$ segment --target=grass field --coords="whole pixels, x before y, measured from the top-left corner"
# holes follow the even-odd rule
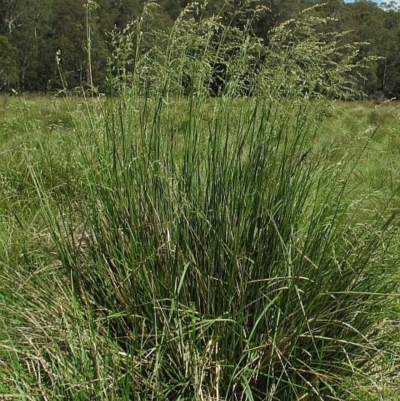
[[[137,21],[109,37],[113,50],[108,63],[108,96],[97,99],[0,97],[0,399],[95,401],[247,401],[396,400],[399,387],[399,259],[400,107],[394,102],[381,104],[328,101],[353,98],[359,94],[357,83],[368,61],[359,57],[358,45],[325,30],[328,20],[315,17],[312,9],[270,31],[267,45],[254,36],[251,25],[262,10],[256,6],[253,17],[239,13],[247,23],[241,28],[224,23],[220,16],[204,17],[205,4],[192,3],[168,32],[147,29],[155,14],[150,1]],[[210,98],[210,87],[218,82],[218,97]],[[62,62],[58,67],[62,81]]]
[[[0,393],[5,399],[44,400],[331,400],[396,400],[399,387],[399,272],[400,238],[398,212],[400,205],[400,106],[395,101],[379,105],[367,102],[264,101],[257,99],[174,100],[167,102],[115,99],[4,98],[0,99]]]

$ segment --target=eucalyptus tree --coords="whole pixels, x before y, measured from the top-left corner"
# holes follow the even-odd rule
[[[14,76],[16,68],[18,77],[16,83],[21,90],[40,90],[41,78],[38,74],[43,60],[43,48],[49,25],[49,13],[51,0],[0,0],[0,33],[4,35],[14,51],[7,55],[7,60],[15,57]]]
[[[10,90],[16,83],[18,79],[17,74],[17,56],[16,58],[17,49],[11,45],[7,37],[3,35],[0,35],[0,90]]]
[[[382,91],[389,97],[398,97],[400,94],[400,11],[397,6],[389,7],[391,5],[387,5],[384,9],[384,22],[385,36],[379,42],[379,51],[382,58],[379,62],[378,71],[378,76],[381,83]]]

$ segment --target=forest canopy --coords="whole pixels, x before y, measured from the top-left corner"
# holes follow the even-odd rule
[[[62,89],[85,88],[102,92],[106,91],[107,63],[111,53],[111,30],[121,31],[131,22],[141,15],[146,0],[0,0],[0,91],[8,93],[12,91],[44,93],[52,93]],[[330,18],[332,22],[323,29],[333,33],[348,32],[346,40],[359,43],[359,60],[373,57],[374,61],[369,63],[357,79],[359,97],[400,97],[400,9],[394,1],[380,4],[365,0],[346,3],[341,0],[260,0],[256,1],[234,0],[209,0],[206,9],[208,16],[219,15],[223,23],[239,27],[246,23],[246,7],[260,7],[261,11],[252,27],[252,34],[260,39],[264,46],[268,46],[268,36],[272,29],[290,19],[295,18],[305,9],[316,4],[322,5],[313,11],[320,17]],[[146,26],[147,31],[169,31],[190,0],[158,0],[152,26]],[[239,8],[241,18],[231,18]],[[148,35],[154,41],[157,36]]]

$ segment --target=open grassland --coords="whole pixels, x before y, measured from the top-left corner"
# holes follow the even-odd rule
[[[83,164],[85,150],[78,146],[83,143],[86,147],[91,135],[95,135],[96,123],[100,124],[98,115],[104,112],[105,100],[62,99],[41,97],[16,98],[4,97],[0,99],[0,127],[2,160],[1,171],[2,197],[0,201],[2,208],[10,207],[10,202],[24,201],[35,202],[36,196],[30,196],[37,191],[28,170],[29,166],[36,166],[41,170],[42,180],[48,180],[48,190],[62,194],[64,188],[71,190],[70,184],[74,183],[76,191],[89,166]],[[369,207],[376,209],[389,200],[392,207],[396,209],[398,196],[397,192],[400,182],[400,160],[398,156],[400,151],[400,105],[396,102],[389,102],[379,105],[372,102],[331,102],[321,113],[320,132],[305,146],[307,154],[304,160],[324,158],[333,166],[346,166],[349,159],[358,161],[350,177],[351,187],[357,188],[359,201],[365,200]],[[184,112],[185,108],[183,101],[171,103],[170,111],[173,121],[173,133],[181,139],[175,146],[182,148],[189,118]],[[212,121],[216,100],[212,98],[203,110],[202,122],[207,131],[207,121]],[[244,109],[251,100],[247,99],[235,101],[234,110]],[[232,124],[241,125],[240,114],[233,113]],[[103,127],[98,127],[100,136]]]
[[[398,212],[400,205],[400,106],[394,101],[386,104],[246,99],[199,99],[195,97],[183,100],[117,98],[105,99],[0,98],[0,393],[28,400],[332,400],[396,400],[399,387],[400,310],[398,299],[400,240]]]
[[[110,96],[98,99],[1,98],[0,153],[0,395],[28,400],[192,401],[395,400],[399,387],[399,173],[399,110],[397,104],[333,103],[326,100],[356,96],[354,78],[369,60],[360,60],[357,46],[321,29],[328,21],[304,14],[272,30],[267,46],[252,35],[251,20],[241,29],[224,24],[219,16],[203,18],[200,4],[191,5],[168,32],[145,30],[154,14],[150,3],[138,20],[110,38],[114,49],[109,61],[107,82]],[[210,85],[217,83],[219,96],[210,100]]]

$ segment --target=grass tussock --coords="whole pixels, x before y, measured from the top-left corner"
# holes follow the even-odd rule
[[[188,8],[165,39],[165,49],[142,47],[140,40],[149,12],[113,41],[118,46],[110,65],[110,84],[114,95],[64,112],[53,110],[49,118],[36,111],[38,129],[32,142],[9,137],[4,151],[8,155],[8,165],[2,162],[3,186],[11,192],[1,206],[1,249],[0,392],[30,400],[350,400],[385,389],[390,392],[398,365],[396,322],[398,318],[398,218],[396,212],[398,174],[393,171],[391,194],[367,178],[367,161],[377,147],[376,136],[364,132],[362,145],[357,140],[354,156],[326,135],[332,119],[349,129],[346,112],[331,106],[326,97],[348,93],[349,84],[346,73],[354,67],[348,46],[341,46],[341,38],[330,37],[322,47],[315,18],[293,21],[275,30],[267,49],[252,39],[250,25],[236,31],[216,20],[201,20],[201,9]],[[218,96],[210,99],[215,59],[225,65]],[[372,110],[363,117],[366,124],[380,124]],[[24,188],[15,188],[12,178],[23,173]],[[19,154],[13,150],[13,141],[27,144]],[[347,55],[340,64],[332,61],[342,51]],[[336,135],[351,136],[338,127]],[[319,81],[322,69],[327,75]]]

